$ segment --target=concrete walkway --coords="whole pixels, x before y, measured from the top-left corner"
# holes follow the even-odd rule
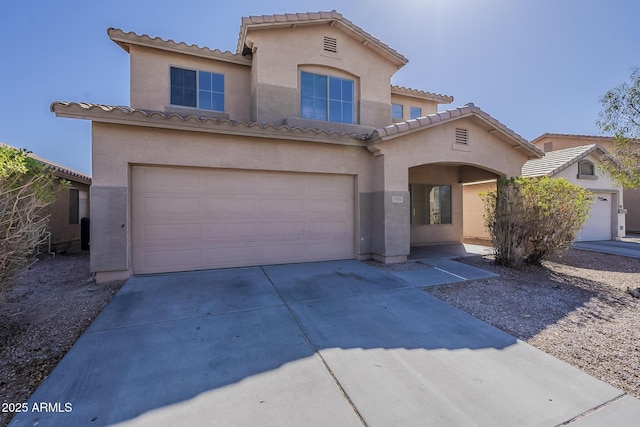
[[[640,401],[444,303],[406,281],[354,260],[146,276],[130,279],[32,397],[29,405],[58,402],[62,411],[29,412],[18,414],[10,426],[204,426],[364,426],[553,426],[568,422],[575,426],[636,425],[640,415]],[[441,265],[443,271],[455,264]]]
[[[635,239],[629,239],[625,241],[601,241],[581,242],[577,242],[572,245],[573,248],[610,254],[624,256],[634,258],[640,258],[640,242]]]

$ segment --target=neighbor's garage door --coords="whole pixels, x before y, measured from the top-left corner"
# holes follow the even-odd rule
[[[612,204],[612,194],[608,193],[595,193],[592,208],[590,214],[591,217],[586,220],[582,230],[577,240],[584,241],[611,240],[612,236],[611,228],[612,226],[612,218],[611,214]]]
[[[134,274],[139,274],[310,261],[354,258],[354,180],[353,176],[339,175],[168,167],[149,167],[137,166],[132,168],[132,253]]]

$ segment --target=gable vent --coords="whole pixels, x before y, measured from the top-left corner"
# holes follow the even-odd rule
[[[586,176],[591,176],[595,175],[595,171],[594,164],[588,161],[580,161],[578,165],[579,171],[579,175]]]
[[[333,53],[337,53],[337,39],[331,37],[325,36],[324,35],[324,39],[323,50],[329,52]]]
[[[468,142],[468,129],[456,128],[455,131],[455,139],[456,143],[461,144],[465,144],[465,146]]]

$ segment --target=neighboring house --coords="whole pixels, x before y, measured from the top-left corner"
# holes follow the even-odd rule
[[[602,172],[598,167],[601,157],[608,154],[604,148],[596,144],[578,146],[545,153],[544,157],[527,161],[523,166],[521,175],[525,177],[548,176],[554,178],[563,178],[588,190],[595,194],[590,214],[576,240],[581,241],[612,240],[625,236],[626,199],[621,187],[614,182],[607,174]],[[468,183],[463,186],[463,197],[465,209],[471,209],[481,212],[485,210],[479,194],[495,189],[495,180],[489,180],[484,182]],[[464,239],[468,242],[488,242],[490,238],[481,215],[464,217]]]
[[[590,214],[576,240],[580,241],[610,240],[625,237],[625,216],[626,212],[624,208],[622,187],[618,185],[605,173],[598,169],[598,164],[602,157],[608,154],[604,148],[596,144],[593,144],[546,152],[544,158],[531,160],[524,164],[522,171],[522,176],[547,176],[557,178],[563,178],[592,192],[594,197]]]
[[[84,217],[88,217],[90,208],[89,191],[91,184],[91,177],[77,171],[42,158],[30,152],[29,156],[37,160],[51,169],[56,177],[69,181],[70,187],[62,187],[57,183],[56,201],[49,207],[51,214],[47,231],[51,233],[51,239],[52,251],[62,251],[72,248],[80,248],[81,234],[80,220]],[[40,250],[46,252],[48,248],[44,247]]]
[[[444,242],[461,242],[463,235],[462,183],[519,175],[522,165],[529,159],[542,157],[541,151],[473,104],[438,112],[438,105],[452,102],[452,97],[391,85],[391,77],[409,60],[335,11],[243,17],[235,54],[109,28],[108,36],[130,55],[130,107],[55,101],[50,108],[57,116],[92,120],[93,177],[91,215],[91,267],[99,282],[138,274],[338,259],[374,259],[384,262],[405,262],[412,246]]]
[[[615,138],[603,136],[595,136],[564,134],[546,133],[530,141],[536,146],[546,152],[593,144],[598,144],[606,150],[612,152],[614,148]],[[640,233],[640,189],[624,189],[624,206],[627,211],[626,220],[626,233]]]

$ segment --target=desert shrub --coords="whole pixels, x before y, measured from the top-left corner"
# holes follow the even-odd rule
[[[593,197],[590,192],[561,178],[537,177],[521,178],[499,179],[495,190],[482,195],[485,205],[485,223],[489,231],[494,246],[496,263],[505,266],[518,266],[524,264],[539,264],[542,259],[550,254],[567,248],[576,237],[589,213]]]
[[[55,199],[54,183],[56,179],[48,168],[36,160],[28,156],[28,151],[0,145],[0,299],[10,289],[14,275],[21,269],[25,267],[34,255],[36,244],[40,240],[47,225],[49,216],[47,208]]]

